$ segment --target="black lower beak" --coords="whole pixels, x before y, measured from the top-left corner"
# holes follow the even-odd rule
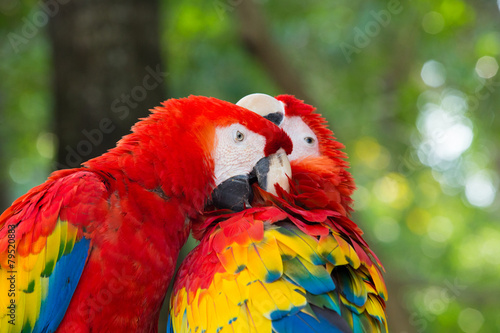
[[[252,188],[253,183],[258,182],[261,188],[266,188],[267,180],[267,174],[269,171],[269,160],[265,157],[259,160],[249,175],[237,175],[226,180],[217,186],[212,193],[212,204],[218,209],[229,209],[238,212],[250,207],[254,196]]]
[[[269,172],[270,168],[270,163],[269,158],[265,157],[261,159],[260,159],[254,167],[252,173],[255,174],[256,181],[258,181],[259,186],[263,189],[267,189],[267,176]]]
[[[253,173],[249,175],[240,175],[229,178],[217,186],[212,193],[212,202],[215,207],[219,209],[229,209],[235,211],[241,211],[247,208],[251,208],[250,204],[253,198],[253,192],[251,188],[251,184],[254,178]]]
[[[212,192],[212,204],[218,209],[229,209],[235,211],[241,211],[246,208],[250,208],[254,195],[252,189],[252,184],[256,182],[264,190],[276,195],[275,184],[279,184],[282,189],[288,190],[288,183],[291,172],[290,165],[286,153],[281,149],[276,153],[263,158],[258,161],[249,175],[238,175],[230,178],[219,184]]]

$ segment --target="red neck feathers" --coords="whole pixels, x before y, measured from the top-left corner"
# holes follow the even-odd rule
[[[281,95],[274,98],[279,100],[285,104],[285,109],[286,117],[298,116],[311,128],[318,138],[320,151],[321,156],[327,157],[331,162],[325,160],[320,158],[307,158],[300,161],[292,161],[292,169],[293,177],[298,185],[305,181],[304,176],[308,173],[317,177],[321,176],[323,180],[318,179],[315,181],[331,198],[330,203],[335,207],[330,207],[345,215],[352,210],[351,206],[352,202],[351,196],[356,187],[350,173],[346,170],[349,166],[346,160],[347,156],[341,149],[345,148],[344,145],[337,141],[333,133],[328,127],[327,121],[320,114],[313,112],[317,109],[290,95]]]

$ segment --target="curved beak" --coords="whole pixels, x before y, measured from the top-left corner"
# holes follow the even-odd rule
[[[253,199],[252,183],[257,182],[260,187],[266,191],[271,193],[277,196],[276,185],[278,185],[286,191],[289,192],[289,179],[292,176],[290,163],[284,149],[280,148],[277,152],[261,159],[257,163],[250,174],[231,177],[217,186],[212,193],[212,204],[219,209],[230,209],[234,211],[240,211],[251,207],[251,203]]]
[[[277,152],[261,159],[254,168],[258,183],[261,188],[270,193],[277,195],[276,189],[276,185],[280,186],[287,192],[289,192],[289,179],[292,175],[290,163],[286,153],[282,147]]]
[[[241,211],[246,208],[250,208],[252,204],[250,204],[253,199],[253,191],[251,187],[251,173],[246,175],[238,175],[230,178],[219,184],[212,192],[212,204],[218,209],[229,209],[235,211]]]
[[[241,106],[258,114],[269,120],[278,126],[282,123],[285,115],[285,108],[284,104],[280,101],[269,95],[260,93],[255,93],[246,96],[240,99],[235,105]]]

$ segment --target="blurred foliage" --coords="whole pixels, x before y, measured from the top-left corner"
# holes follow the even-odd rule
[[[498,186],[500,127],[498,115],[500,102],[498,64],[500,52],[500,30],[499,9],[495,1],[432,0],[420,1],[276,1],[254,0],[257,5],[262,6],[274,39],[284,51],[318,109],[327,117],[338,138],[345,145],[357,184],[355,221],[359,223],[386,268],[388,280],[398,286],[389,302],[401,302],[407,310],[407,317],[392,320],[404,321],[415,332],[500,332],[497,297],[500,293],[500,232]],[[57,139],[51,134],[50,50],[45,32],[41,29],[15,52],[8,33],[20,34],[39,9],[35,1],[7,0],[0,5],[1,68],[0,93],[1,175],[7,183],[10,201],[43,181],[52,168],[52,159]],[[169,96],[180,97],[195,94],[212,96],[234,102],[248,93],[263,92],[273,95],[283,93],[241,42],[234,13],[239,1],[165,1],[162,6],[162,45],[169,74]]]
[[[36,9],[36,1],[5,1],[0,7],[0,71],[2,79],[0,83],[0,119],[2,126],[0,133],[2,158],[0,164],[1,176],[6,178],[9,185],[8,196],[11,201],[45,179],[50,171],[54,150],[55,138],[50,135],[51,125],[51,108],[50,101],[52,92],[50,88],[50,47],[44,30],[34,26],[27,27],[29,21]],[[23,37],[23,29],[33,38],[25,38],[26,44],[17,45],[17,52],[12,46],[11,41],[14,35]]]

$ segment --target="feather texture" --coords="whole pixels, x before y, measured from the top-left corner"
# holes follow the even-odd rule
[[[212,98],[192,96],[184,99],[169,100],[153,110],[150,116],[138,122],[129,133],[110,151],[85,163],[83,168],[57,171],[44,183],[17,200],[0,217],[0,332],[7,332],[110,332],[157,332],[160,309],[175,269],[178,254],[189,233],[189,219],[202,211],[215,185],[215,162],[216,131],[233,125],[242,126],[262,137],[263,146],[256,147],[256,160],[274,153],[280,148],[291,152],[291,141],[282,130],[263,118],[233,104]],[[215,315],[214,300],[223,280],[218,280],[217,284],[203,294],[191,293],[189,298],[199,300],[200,306],[196,313],[189,314],[196,319]],[[270,251],[265,246],[248,253],[253,256],[266,255],[259,266],[255,265],[255,270],[272,280],[277,259],[266,259]],[[247,261],[241,253],[232,255],[239,260],[233,268],[229,253],[220,252],[221,258],[227,258],[227,269],[236,269]],[[224,246],[226,238],[241,232],[237,225],[231,224],[217,242]],[[247,236],[243,235],[239,241],[246,246],[260,235],[250,230]],[[6,292],[11,285],[8,279],[14,270],[13,297]],[[16,305],[13,313],[7,308],[12,302]],[[262,232],[257,225],[253,230]],[[9,322],[15,314],[15,321]]]
[[[293,221],[306,219],[297,214],[303,212],[307,216],[307,211],[295,205],[293,210],[287,208],[291,202],[274,197],[274,206],[253,208],[240,213],[229,215],[225,222],[216,224],[182,265],[174,289],[174,296],[171,304],[172,332],[232,332],[237,327],[245,327],[244,333],[256,328],[258,332],[312,332],[329,331],[348,332],[369,323],[374,327],[368,331],[364,328],[364,332],[382,332],[386,330],[384,297],[386,292],[381,273],[381,264],[370,256],[367,246],[348,234],[358,230],[350,223],[344,226],[335,212],[326,210],[321,213],[327,217],[321,226],[328,229],[327,236],[303,231]],[[260,220],[257,216],[264,216],[267,209],[271,210],[280,207],[282,219],[272,223]],[[346,235],[338,235],[336,229],[328,225],[338,225],[349,231]],[[224,238],[224,243],[220,240],[226,229],[230,227],[232,238]],[[262,232],[253,231],[258,237],[250,237],[247,231],[258,227]],[[201,311],[199,304],[210,304],[210,312]],[[232,224],[245,226],[236,234]],[[237,264],[227,265],[228,259],[219,259],[229,257]]]
[[[281,332],[387,332],[385,313],[386,289],[382,275],[383,267],[362,237],[362,232],[350,218],[354,182],[348,171],[342,144],[335,141],[332,132],[327,128],[325,119],[313,112],[314,108],[291,96],[283,95],[276,98],[285,104],[286,117],[300,117],[319,139],[320,156],[305,157],[292,162],[293,178],[290,182],[290,193],[277,189],[277,197],[254,186],[255,198],[251,208],[239,213],[212,211],[193,223],[195,237],[201,240],[200,245],[193,250],[182,264],[175,282],[171,302],[169,332],[181,333],[210,332]],[[210,312],[200,311],[200,304],[211,304]]]
[[[92,191],[89,196],[80,201],[82,213],[87,210],[86,206],[92,206],[104,186],[94,175],[85,171],[78,171],[59,179],[54,178],[52,182],[40,186],[19,199],[0,217],[1,232],[0,251],[1,260],[0,275],[2,283],[8,282],[1,287],[7,292],[0,294],[0,328],[2,332],[52,332],[56,330],[64,316],[80,278],[89,253],[90,242],[83,234],[81,227],[82,220],[65,221],[60,218],[64,215],[64,206],[69,203],[69,197],[63,193],[71,195],[75,191],[84,189]]]

